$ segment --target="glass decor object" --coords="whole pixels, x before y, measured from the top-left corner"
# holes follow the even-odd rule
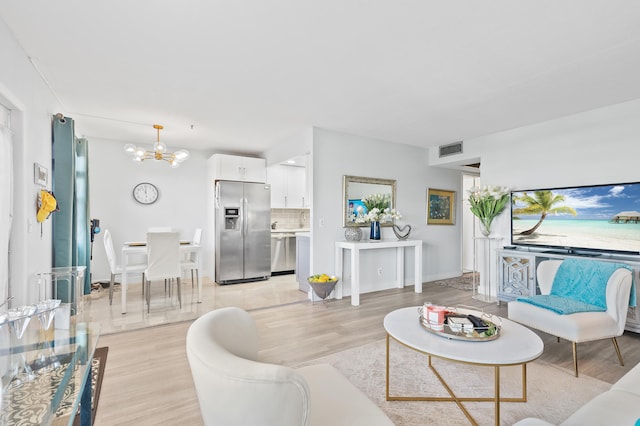
[[[402,227],[402,228],[397,225],[394,224],[392,228],[394,233],[396,236],[398,240],[405,240],[409,237],[412,227],[408,224]]]
[[[348,241],[360,241],[362,237],[362,232],[360,228],[352,227],[347,227],[345,230],[345,239]]]

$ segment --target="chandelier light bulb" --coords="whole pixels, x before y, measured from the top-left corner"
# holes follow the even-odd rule
[[[189,152],[185,150],[178,150],[174,155],[175,159],[179,161],[183,161],[189,158]]]
[[[158,152],[162,153],[166,152],[166,146],[164,143],[158,142],[157,142],[154,147],[156,152]]]
[[[124,147],[125,152],[130,153],[134,153],[136,149],[135,145],[131,144],[126,144]]]

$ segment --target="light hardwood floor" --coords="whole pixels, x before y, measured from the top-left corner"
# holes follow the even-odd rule
[[[101,336],[99,346],[109,346],[109,352],[96,421],[96,425],[198,425],[202,423],[185,351],[185,336],[191,321],[177,323]],[[422,305],[425,301],[452,306],[458,304],[474,306],[502,316],[507,314],[506,304],[485,303],[472,299],[471,292],[426,282],[422,294],[415,294],[412,287],[363,294],[359,307],[351,307],[349,298],[312,303],[308,301],[248,309],[257,322],[261,339],[260,356],[262,361],[287,365],[295,364],[382,339],[386,336],[381,322],[388,312],[401,307]],[[578,345],[580,373],[612,383],[640,361],[640,336],[626,331],[618,340],[625,360],[625,367],[619,366],[611,340]],[[567,370],[567,380],[572,380],[572,359],[570,342],[557,343],[554,337],[539,332],[545,344],[542,360],[560,365]]]

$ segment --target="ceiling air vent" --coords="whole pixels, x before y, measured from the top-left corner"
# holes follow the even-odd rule
[[[461,141],[459,142],[458,142],[446,145],[443,145],[439,147],[439,157],[443,157],[462,153],[463,151],[463,142]]]

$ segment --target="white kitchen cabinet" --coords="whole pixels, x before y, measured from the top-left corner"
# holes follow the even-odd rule
[[[267,181],[271,186],[271,208],[309,208],[306,180],[306,167],[279,165],[269,166],[267,173]]]
[[[266,160],[261,158],[257,158],[223,154],[214,154],[211,158],[213,162],[214,180],[221,180],[241,181],[262,183],[266,182]]]
[[[277,165],[267,167],[267,181],[271,186],[271,208],[285,208],[286,193],[285,176],[285,166]]]

